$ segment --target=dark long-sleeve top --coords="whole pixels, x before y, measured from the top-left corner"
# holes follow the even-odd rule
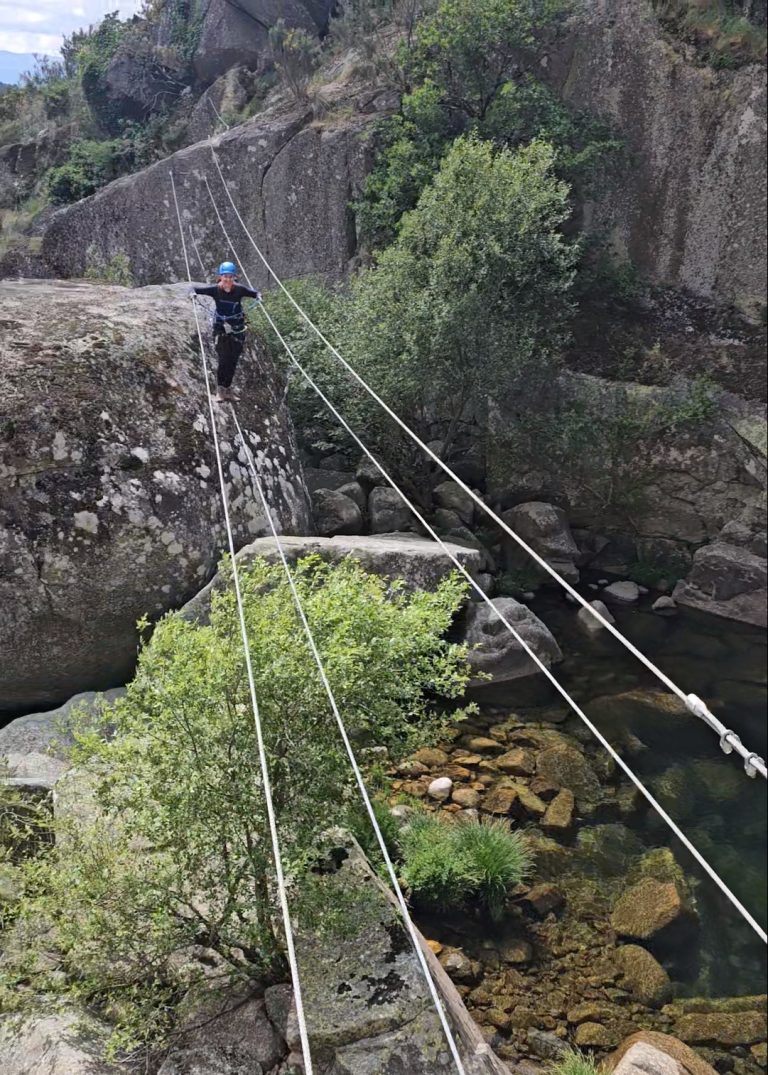
[[[214,317],[214,331],[223,331],[224,324],[229,323],[232,331],[238,333],[245,330],[245,319],[242,304],[242,298],[260,299],[261,295],[258,291],[250,289],[239,284],[234,284],[231,290],[227,292],[218,285],[194,288],[195,294],[214,298],[216,310]]]

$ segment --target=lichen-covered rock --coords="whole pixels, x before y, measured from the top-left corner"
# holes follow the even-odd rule
[[[729,72],[698,63],[675,46],[659,24],[653,5],[645,0],[603,0],[574,8],[574,17],[550,55],[545,69],[567,103],[607,118],[626,147],[628,164],[590,207],[588,221],[595,234],[610,234],[615,248],[652,281],[756,312],[764,301],[766,286],[766,174],[766,90],[763,66],[756,63]]]
[[[638,945],[623,945],[616,951],[616,959],[622,974],[620,983],[637,1001],[650,1007],[657,1007],[669,1001],[672,995],[672,985],[668,974],[649,951]]]
[[[328,0],[245,0],[234,9],[223,0],[213,0],[205,7],[193,61],[195,74],[201,82],[208,83],[238,64],[254,68],[264,65],[270,54],[269,30],[282,18],[286,25],[316,35],[325,29],[332,4]]]
[[[467,492],[458,484],[452,481],[444,481],[433,490],[433,497],[438,508],[455,514],[462,523],[469,526],[472,522],[475,509],[474,502]]]
[[[126,258],[136,285],[187,279],[170,190],[169,169],[173,169],[183,218],[190,224],[205,270],[195,261],[193,272],[214,272],[222,256],[222,236],[216,224],[209,226],[212,210],[205,182],[207,176],[216,198],[224,198],[210,151],[213,144],[229,189],[248,228],[267,255],[276,273],[285,279],[316,274],[333,281],[346,274],[357,245],[349,205],[365,178],[368,152],[361,138],[371,125],[371,116],[359,115],[314,125],[310,110],[266,113],[213,139],[185,149],[137,173],[117,180],[91,196],[56,213],[43,236],[42,253],[54,273],[60,277],[81,277],[94,265],[108,265],[116,255]],[[266,288],[271,278],[251,250],[247,262],[253,285]],[[221,0],[222,8],[233,10]]]
[[[564,510],[547,503],[534,501],[519,505],[503,513],[502,518],[514,531],[569,582],[578,582],[579,574],[575,562],[579,555],[579,551],[571,532]],[[508,569],[512,570],[523,565],[532,566],[533,562],[530,557],[514,540],[505,536],[505,555]]]
[[[371,530],[374,534],[409,531],[415,528],[416,524],[415,517],[398,493],[390,487],[376,487],[371,491],[368,501],[368,508]]]
[[[316,527],[318,534],[327,537],[343,534],[358,534],[362,528],[362,514],[357,504],[350,498],[340,491],[328,489],[317,489],[312,496],[312,500]]]
[[[615,1075],[715,1075],[715,1070],[700,1056],[689,1047],[670,1035],[652,1031],[643,1030],[632,1035],[624,1040],[616,1051],[608,1058],[607,1069]]]
[[[765,1013],[750,1011],[727,1013],[717,1012],[685,1014],[678,1019],[674,1026],[675,1035],[688,1044],[710,1044],[730,1047],[748,1045],[765,1040],[767,1032]]]
[[[693,567],[686,579],[678,582],[673,594],[676,603],[706,611],[727,618],[764,627],[768,624],[768,563],[765,557],[757,555],[745,548],[718,541],[700,548],[694,555]]]
[[[226,545],[220,494],[193,315],[183,288],[126,289],[96,283],[5,282],[0,297],[0,547],[0,709],[20,711],[54,705],[82,690],[114,686],[129,677],[137,653],[136,621],[145,614],[155,617],[187,600],[207,581]],[[266,355],[247,352],[238,375],[240,419],[249,436],[277,524],[285,531],[307,532],[311,522],[290,420],[282,402],[282,386]],[[236,544],[267,531],[227,409],[216,409]]]
[[[511,681],[540,671],[538,666],[497,615],[485,602],[471,604],[467,609],[463,640],[470,646],[469,661],[474,672],[491,676],[494,684]],[[492,604],[508,621],[547,667],[563,659],[556,641],[546,626],[528,607],[509,597],[495,599]],[[477,677],[471,683],[475,686],[481,686],[488,681]]]

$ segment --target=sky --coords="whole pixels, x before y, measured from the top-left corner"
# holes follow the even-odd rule
[[[64,35],[70,35],[74,30],[86,27],[99,21],[108,12],[118,10],[123,18],[132,14],[140,7],[140,0],[27,0],[15,3],[10,0],[0,0],[0,50],[16,53],[40,53],[54,55],[58,52]]]

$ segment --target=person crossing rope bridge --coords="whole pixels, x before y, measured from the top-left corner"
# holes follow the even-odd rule
[[[242,303],[243,298],[250,298],[260,302],[262,298],[260,291],[243,286],[237,282],[237,267],[232,261],[223,261],[218,269],[218,284],[190,289],[190,296],[203,296],[213,298],[215,305],[213,324],[214,343],[218,359],[217,378],[217,402],[231,402],[236,398],[231,388],[235,372],[246,343],[246,321]]]

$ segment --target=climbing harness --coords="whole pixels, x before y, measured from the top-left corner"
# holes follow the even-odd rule
[[[257,698],[233,535],[214,406],[204,344],[197,311],[197,303],[192,303],[203,371],[227,537],[232,566],[233,580],[248,683],[256,732],[259,760],[275,868],[278,893],[285,933],[286,947],[294,993],[297,1019],[307,1075],[313,1075],[313,1070],[292,927],[287,898],[280,846],[260,714]],[[171,186],[188,280],[192,283],[190,267],[173,172],[169,171]]]
[[[451,550],[403,491],[301,364],[265,307],[261,305],[262,312],[287,354],[291,362],[382,476],[468,582],[480,598],[503,624],[545,676],[628,777],[717,886],[757,934],[764,943],[768,943],[768,935],[648,789],[557,679],[545,663],[492,601]],[[225,229],[206,178],[206,186],[222,230],[235,257],[237,253]],[[243,230],[248,232],[238,213]]]
[[[397,424],[418,447],[425,452],[434,463],[472,499],[474,503],[529,555],[544,570],[562,586],[572,599],[581,605],[671,691],[678,697],[692,714],[706,722],[731,749],[742,757],[746,775],[768,777],[765,761],[757,754],[748,750],[735,733],[724,726],[696,694],[687,694],[646,656],[612,623],[570,584],[492,509],[414,432],[349,363],[326,337],[292,295],[274,271],[246,225],[234,201],[221,169],[215,150],[211,144],[211,154],[223,187],[239,223],[264,266],[295,309],[324,345],[368,394]]]

